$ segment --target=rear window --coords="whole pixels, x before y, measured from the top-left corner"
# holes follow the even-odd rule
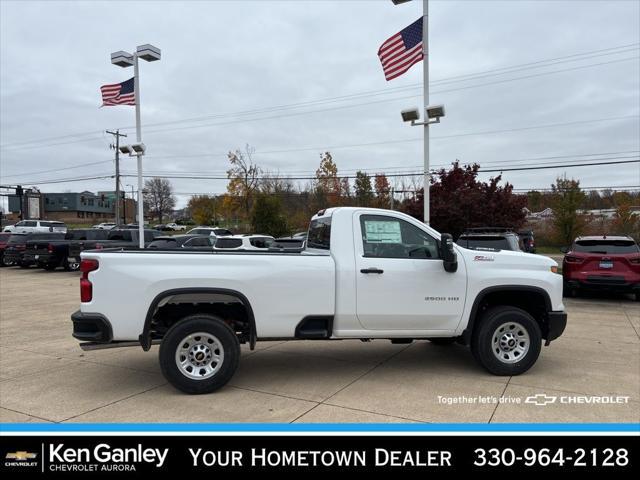
[[[510,243],[506,237],[497,237],[487,236],[485,237],[462,237],[458,239],[457,244],[465,248],[476,249],[480,248],[506,250],[513,250],[514,248]]]
[[[251,245],[257,248],[268,248],[272,245],[274,240],[270,238],[266,238],[262,237],[263,238],[251,238],[250,241]]]
[[[219,238],[216,242],[216,248],[237,248],[241,246],[242,246],[242,240],[240,239],[228,238]]]
[[[155,240],[149,244],[149,248],[156,248],[160,249],[171,248],[176,248],[177,244],[176,240],[174,239],[157,239],[159,240]]]
[[[12,234],[8,240],[8,244],[19,244],[26,243],[26,240],[27,236],[25,235],[20,235]]]
[[[110,231],[108,237],[106,237],[110,240],[131,241],[132,241],[132,234],[130,230],[125,230],[123,231]]]
[[[228,236],[232,235],[232,232],[228,230],[224,229],[216,229],[215,228],[214,233],[216,236]]]
[[[309,228],[307,240],[307,247],[328,250],[330,249],[331,223],[331,217],[324,218],[319,218],[312,221]]]
[[[65,224],[61,222],[48,222],[50,221],[44,222],[40,222],[41,226],[46,227],[65,227]]]
[[[621,254],[638,253],[640,250],[637,244],[632,240],[583,240],[575,243],[572,250],[575,252],[604,254]]]

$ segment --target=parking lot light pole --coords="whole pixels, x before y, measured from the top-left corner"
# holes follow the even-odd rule
[[[112,63],[125,68],[132,66],[134,67],[134,86],[136,129],[136,144],[124,147],[123,153],[129,153],[129,156],[137,156],[138,196],[138,218],[139,248],[144,250],[144,218],[143,195],[142,157],[145,152],[145,147],[142,142],[141,129],[140,98],[139,71],[139,58],[149,62],[161,60],[161,50],[149,44],[145,44],[137,47],[135,52],[131,55],[126,52],[116,52],[111,55]]]

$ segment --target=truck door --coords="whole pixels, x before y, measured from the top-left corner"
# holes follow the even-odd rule
[[[356,304],[358,320],[366,330],[455,330],[463,313],[466,290],[466,272],[463,262],[459,263],[458,271],[453,273],[446,272],[439,256],[438,241],[425,230],[419,227],[417,221],[413,223],[392,214],[372,214],[356,212],[353,221],[357,298]]]

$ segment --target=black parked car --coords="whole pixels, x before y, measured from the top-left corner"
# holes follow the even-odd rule
[[[203,235],[196,235],[184,234],[186,235],[163,236],[156,237],[148,246],[149,249],[183,249],[192,250],[213,251],[213,247],[216,241],[215,237]]]
[[[524,230],[524,231],[517,232],[522,242],[523,250],[529,253],[536,253],[535,247],[534,234],[532,230]]]
[[[34,258],[26,255],[27,242],[35,240],[42,240],[47,241],[64,239],[65,233],[12,233],[8,241],[3,257],[3,262],[5,266],[16,265],[26,269],[35,263]]]
[[[66,271],[75,271],[79,269],[79,256],[70,254],[71,246],[74,242],[81,242],[89,239],[94,240],[103,240],[107,238],[109,230],[89,229],[78,229],[74,230],[69,230],[61,239],[45,239],[39,238],[27,241],[24,260],[33,263],[47,270],[54,270],[61,265]]]
[[[456,243],[462,247],[475,250],[501,250],[522,251],[521,242],[520,237],[510,229],[502,227],[480,227],[467,229],[458,239]]]

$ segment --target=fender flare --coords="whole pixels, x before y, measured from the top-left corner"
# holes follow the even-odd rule
[[[257,338],[256,324],[253,310],[249,301],[245,295],[235,290],[219,288],[195,287],[193,288],[182,288],[166,290],[158,294],[151,303],[147,311],[142,333],[139,336],[140,343],[144,351],[148,351],[150,349],[152,342],[150,329],[153,316],[160,302],[166,298],[177,295],[192,294],[221,294],[231,296],[237,298],[243,305],[246,309],[250,327],[249,338],[250,350],[254,349]]]
[[[465,344],[469,344],[477,318],[478,310],[484,299],[489,295],[496,292],[509,292],[528,293],[541,294],[544,300],[545,311],[548,312],[552,311],[552,306],[550,297],[547,291],[540,287],[521,285],[499,285],[485,288],[479,292],[475,299],[469,315],[469,320],[465,329],[462,333],[462,338]]]

